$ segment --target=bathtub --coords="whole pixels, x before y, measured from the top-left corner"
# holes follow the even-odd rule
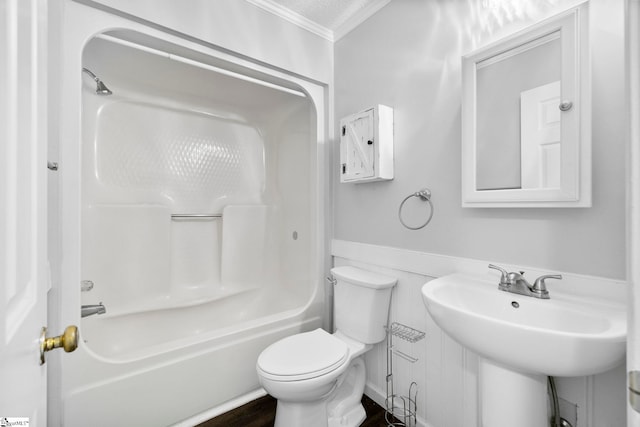
[[[65,358],[61,419],[65,426],[135,425],[140,426],[191,425],[261,393],[255,369],[256,358],[265,347],[281,338],[322,326],[324,302],[318,187],[318,129],[321,125],[313,100],[290,82],[280,89],[271,78],[265,83],[225,69],[223,63],[201,63],[189,58],[189,51],[164,55],[156,42],[153,49],[128,41],[119,34],[94,37],[85,47],[82,65],[99,77],[114,94],[107,96],[96,95],[94,79],[83,72],[81,90],[82,114],[79,209],[81,220],[78,226],[80,256],[72,277],[79,277],[77,289],[80,305],[104,304],[107,312],[79,319],[81,341],[78,350]]]

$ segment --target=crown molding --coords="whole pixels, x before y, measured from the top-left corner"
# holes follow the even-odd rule
[[[279,4],[272,0],[245,0],[249,3],[300,27],[329,41],[334,42],[343,37],[385,6],[392,0],[376,0],[343,23],[334,31],[315,22]]]
[[[334,38],[333,31],[295,12],[271,0],[245,0],[248,2],[287,21],[321,37],[333,42]]]

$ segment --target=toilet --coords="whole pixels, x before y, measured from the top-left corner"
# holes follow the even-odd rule
[[[384,340],[392,290],[396,283],[397,279],[350,266],[342,266],[330,270],[335,281],[334,304],[334,315],[336,331],[333,335],[320,329],[287,337],[270,345],[260,355],[257,362],[257,369],[259,380],[264,389],[277,400],[275,427],[357,427],[364,421],[366,415],[361,403],[366,377],[363,355],[377,343]]]

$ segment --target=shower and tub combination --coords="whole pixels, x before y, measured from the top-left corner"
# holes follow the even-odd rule
[[[287,80],[136,33],[121,30],[97,35],[86,44],[81,61],[81,141],[79,145],[80,217],[79,232],[80,260],[76,270],[82,314],[79,324],[82,342],[66,379],[62,417],[66,426],[118,423],[126,413],[127,425],[173,425],[251,395],[260,388],[254,366],[261,350],[284,336],[320,327],[323,307],[321,198],[321,138],[325,128],[315,99],[294,80]]]

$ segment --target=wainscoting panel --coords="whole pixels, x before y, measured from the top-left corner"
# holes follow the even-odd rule
[[[415,364],[397,355],[393,357],[394,393],[405,396],[414,380],[418,385],[417,405],[418,427],[479,427],[478,376],[478,357],[448,337],[431,319],[422,301],[421,288],[427,282],[443,275],[462,271],[482,275],[487,273],[487,264],[493,261],[472,260],[338,240],[332,240],[332,252],[335,266],[350,265],[398,278],[398,283],[393,293],[389,321],[401,323],[425,332],[426,338],[413,344],[394,337],[393,342],[396,349],[419,360]],[[623,365],[611,371],[591,377],[556,378],[559,397],[577,405],[577,427],[592,427],[625,425],[626,419],[625,391],[626,385]],[[587,295],[602,294],[602,298],[624,299],[626,294],[626,282],[559,272],[563,274],[563,291]],[[365,356],[367,371],[366,394],[384,407],[387,390],[387,360],[386,341],[379,344]],[[545,272],[544,268],[504,265],[509,270],[524,269],[534,277]]]

